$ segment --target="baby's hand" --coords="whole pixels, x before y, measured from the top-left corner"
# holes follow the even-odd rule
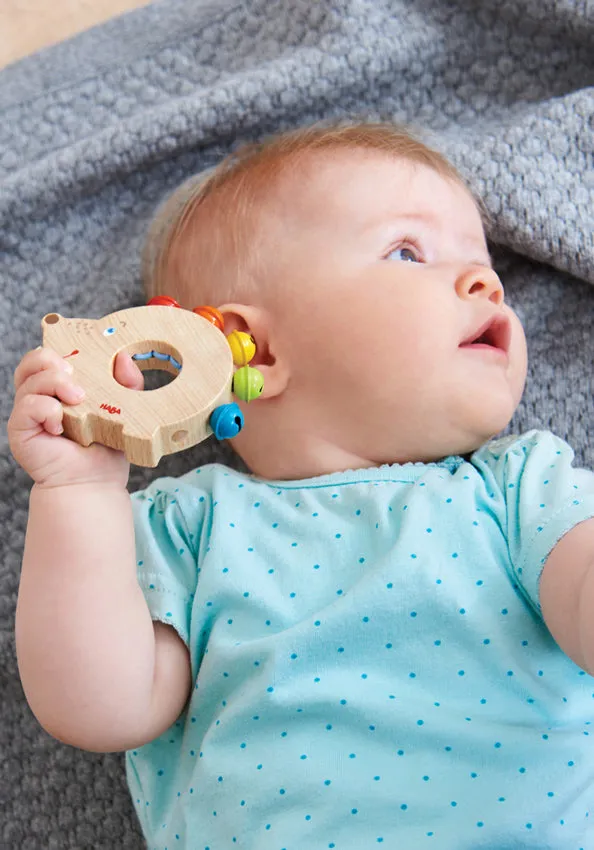
[[[16,391],[14,406],[8,424],[9,443],[13,456],[38,485],[51,487],[81,483],[118,483],[126,485],[130,466],[123,453],[98,444],[83,447],[63,436],[63,409],[60,401],[70,405],[81,403],[85,391],[75,385],[72,375],[72,369],[66,360],[50,348],[39,348],[26,353],[15,371],[14,380]],[[143,379],[141,373],[128,355],[120,354],[116,359],[114,374],[119,383],[132,389],[143,390]]]

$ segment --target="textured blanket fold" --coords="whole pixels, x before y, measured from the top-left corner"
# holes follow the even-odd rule
[[[94,317],[143,301],[139,275],[141,246],[151,215],[163,196],[189,174],[214,164],[240,142],[327,117],[369,117],[407,122],[451,158],[482,195],[492,220],[491,240],[508,299],[525,322],[531,363],[525,396],[509,430],[548,427],[570,442],[580,463],[594,467],[594,400],[592,390],[594,279],[594,11],[590,0],[247,0],[163,0],[116,19],[0,71],[0,253],[2,405],[0,539],[0,850],[141,848],[143,844],[125,786],[121,755],[90,755],[56,743],[40,729],[25,702],[18,678],[14,646],[14,615],[30,482],[10,457],[4,426],[12,405],[12,373],[22,353],[40,343],[40,318],[47,312]],[[162,462],[156,474],[176,474],[207,460],[233,461],[228,449],[210,442]],[[155,472],[134,469],[131,488],[142,486]]]

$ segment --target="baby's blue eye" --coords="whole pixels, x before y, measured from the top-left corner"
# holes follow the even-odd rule
[[[412,249],[405,247],[398,247],[392,250],[388,256],[389,257],[396,255],[395,258],[401,261],[406,262],[419,262],[418,258],[416,254]]]

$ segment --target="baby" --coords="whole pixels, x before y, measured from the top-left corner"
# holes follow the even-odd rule
[[[569,445],[544,430],[492,440],[508,425],[521,398],[526,374],[526,340],[489,257],[479,204],[451,165],[404,130],[388,124],[316,125],[242,148],[205,176],[186,183],[165,205],[152,228],[145,257],[147,293],[172,295],[184,308],[213,303],[224,314],[226,335],[236,328],[253,335],[265,391],[244,410],[245,427],[232,443],[251,473],[214,463],[175,479],[162,478],[131,498],[126,489],[129,467],[123,455],[97,444],[85,449],[61,436],[62,403],[75,405],[81,397],[69,364],[47,348],[27,353],[15,372],[16,399],[8,430],[14,457],[34,479],[16,622],[19,671],[30,707],[48,733],[66,743],[93,751],[126,750],[128,786],[149,848],[201,850],[366,850],[371,847],[452,849],[593,848],[594,736],[590,734],[594,691],[594,473],[573,468]],[[130,357],[120,355],[115,377],[137,390],[143,383]]]

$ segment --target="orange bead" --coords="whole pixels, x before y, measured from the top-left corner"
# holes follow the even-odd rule
[[[171,297],[166,295],[157,295],[152,298],[147,302],[147,306],[169,306],[174,307],[181,308],[179,303]]]
[[[224,319],[222,314],[215,308],[211,306],[198,306],[193,308],[193,312],[201,316],[209,321],[224,333]]]

